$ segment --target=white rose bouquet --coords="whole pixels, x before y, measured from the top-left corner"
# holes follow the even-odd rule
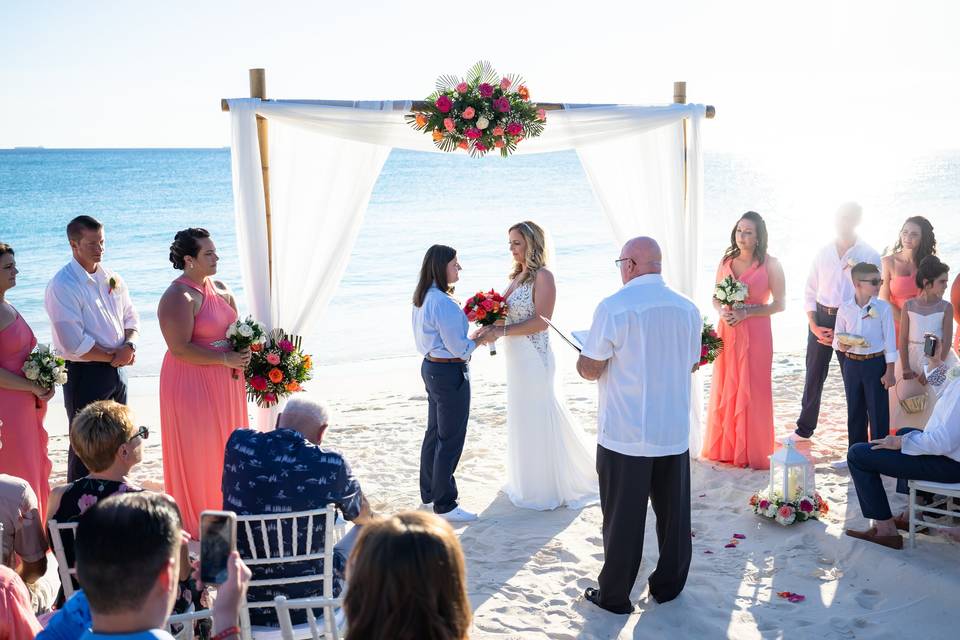
[[[225,341],[218,341],[212,346],[231,346],[234,351],[239,351],[248,348],[255,352],[261,350],[267,338],[265,328],[253,319],[251,315],[245,319],[236,321],[227,327]],[[233,370],[232,375],[237,378],[236,370]]]
[[[28,356],[22,368],[26,378],[37,383],[41,387],[51,389],[56,385],[64,385],[67,381],[67,374],[65,360],[56,353],[49,345],[41,344],[36,347]]]
[[[723,305],[732,308],[735,306],[742,305],[746,299],[748,294],[748,286],[728,275],[716,285],[713,298]]]

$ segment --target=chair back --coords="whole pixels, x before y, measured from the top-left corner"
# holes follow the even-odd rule
[[[73,580],[76,576],[76,567],[69,565],[66,557],[62,532],[69,531],[71,541],[75,540],[78,523],[74,522],[61,523],[55,520],[48,520],[48,526],[60,577],[65,599],[69,599],[75,590]]]
[[[345,627],[342,614],[342,598],[333,599],[320,597],[287,600],[284,596],[277,596],[274,602],[280,627],[282,640],[302,640],[308,638],[315,640],[338,640],[344,635]],[[303,625],[293,626],[291,618],[291,610],[306,610],[307,623]],[[314,613],[314,609],[322,609],[323,613],[321,619],[317,619]]]
[[[210,619],[212,625],[212,619],[213,613],[212,609],[205,609],[181,614],[170,615],[165,623],[165,627],[176,640],[193,640],[195,636],[194,633],[194,623],[199,620]]]

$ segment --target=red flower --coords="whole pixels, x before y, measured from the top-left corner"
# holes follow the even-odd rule
[[[450,98],[444,95],[440,95],[442,96],[438,97],[435,104],[437,109],[442,113],[447,113],[452,109],[453,104]]]
[[[256,376],[249,379],[248,382],[252,388],[258,391],[265,391],[267,388],[267,380],[261,376]]]
[[[478,91],[480,95],[484,98],[490,98],[493,93],[493,88],[490,84],[486,83],[481,83],[478,87]]]
[[[285,339],[279,341],[277,346],[284,352],[289,353],[294,350],[294,346],[292,342]]]
[[[490,299],[485,299],[481,304],[482,308],[486,311],[492,311],[494,307],[494,301]]]
[[[709,352],[709,348],[705,345],[703,345],[701,351],[701,357],[705,357],[707,356]]]
[[[476,312],[476,320],[481,321],[485,318],[487,314],[485,310],[479,308]]]
[[[268,404],[272,404],[276,402],[277,398],[276,394],[272,393],[267,393],[263,395],[263,399],[264,403]]]

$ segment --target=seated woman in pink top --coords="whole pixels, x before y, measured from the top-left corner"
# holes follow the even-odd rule
[[[219,259],[213,242],[204,228],[190,228],[177,233],[170,250],[170,259],[175,269],[184,270],[184,275],[174,280],[162,296],[158,309],[158,321],[169,350],[163,361],[160,380],[161,430],[165,490],[175,499],[182,513],[184,528],[196,539],[199,535],[199,516],[204,509],[222,509],[221,481],[225,444],[234,429],[248,426],[248,419],[243,370],[250,360],[250,350],[236,352],[225,342],[226,330],[238,317],[235,300],[226,285],[213,279]]]
[[[920,293],[915,281],[918,267],[923,258],[936,254],[936,240],[932,224],[923,216],[915,216],[907,219],[903,225],[892,253],[882,258],[882,284],[879,297],[891,304],[897,335],[898,344],[900,321],[903,306],[907,300],[914,298]]]

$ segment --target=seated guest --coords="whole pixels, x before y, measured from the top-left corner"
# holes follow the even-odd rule
[[[45,597],[44,591],[55,591],[55,589],[42,589],[39,584],[46,572],[47,566],[46,554],[48,546],[43,527],[43,517],[39,513],[38,499],[28,482],[20,478],[0,473],[0,526],[2,526],[2,539],[0,545],[5,556],[0,559],[0,563],[14,568],[30,591],[34,611],[38,613],[48,610],[53,598]]]
[[[371,520],[371,513],[358,482],[341,453],[319,446],[329,423],[329,413],[323,404],[298,396],[288,402],[274,431],[264,432],[246,428],[234,431],[227,442],[222,483],[224,509],[242,515],[276,514],[319,509],[330,503],[335,504],[345,519],[362,526]],[[278,594],[292,599],[324,595],[322,581],[318,579],[273,587],[253,587],[250,592],[250,601],[272,601]],[[308,561],[271,566],[253,566],[254,579],[298,577],[323,573],[322,562]],[[334,596],[338,597],[342,589],[347,554],[334,550]],[[277,622],[274,609],[251,609],[252,624],[275,626]],[[323,518],[314,518],[312,540],[324,541],[325,523]],[[306,550],[307,527],[305,521],[298,529],[297,549]],[[238,547],[243,557],[249,557],[250,552],[246,535],[239,535]],[[284,537],[287,554],[292,554],[292,534]],[[254,532],[258,553],[266,553],[259,544],[260,532]]]
[[[471,608],[466,591],[465,563],[459,541],[448,523],[435,515],[424,512],[406,512],[371,524],[363,528],[352,554],[348,570],[349,586],[344,602],[350,638],[362,638],[366,640],[463,640],[467,638],[471,624]]]
[[[179,590],[181,548],[186,539],[178,507],[169,496],[147,492],[111,496],[89,509],[80,517],[76,542],[77,572],[89,605],[92,618],[92,629],[81,636],[81,640],[173,640],[165,629],[165,622],[171,611]],[[218,589],[218,596],[213,607],[213,632],[219,640],[239,638],[238,619],[250,573],[235,551],[228,562],[228,578]]]
[[[909,428],[900,429],[896,435],[889,435],[882,439],[853,445],[847,455],[849,470],[855,486],[863,516],[874,520],[875,525],[866,531],[846,530],[848,535],[896,549],[902,549],[902,539],[896,529],[908,527],[903,518],[893,518],[880,476],[898,477],[898,492],[906,493],[906,481],[911,479],[947,483],[960,483],[960,381],[951,381],[935,407],[924,430]]]
[[[0,640],[31,640],[42,628],[32,610],[30,595],[24,583],[16,572],[8,566],[0,565]]]

